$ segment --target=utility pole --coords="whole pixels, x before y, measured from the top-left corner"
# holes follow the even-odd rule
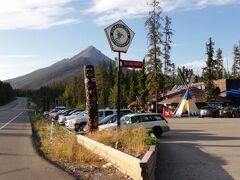
[[[118,52],[118,97],[117,102],[118,100],[117,107],[117,124],[119,128],[120,124],[120,115],[121,99],[121,90],[120,85],[121,87],[121,81],[120,77],[121,73],[121,68],[120,64],[121,58],[121,52]]]

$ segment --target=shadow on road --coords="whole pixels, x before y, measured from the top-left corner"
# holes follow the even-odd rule
[[[216,134],[205,133],[205,131],[197,130],[171,130],[171,132],[162,136],[161,139],[161,141],[165,140],[170,141],[190,141],[188,142],[195,141],[210,141],[233,140],[240,140],[240,137],[234,137],[218,136],[214,135]],[[177,133],[177,137],[176,135]]]
[[[227,164],[224,160],[218,157],[215,157],[200,150],[199,145],[196,141],[206,141],[229,140],[239,140],[240,138],[234,137],[215,136],[214,134],[203,133],[203,131],[179,130],[173,130],[169,133],[167,133],[162,136],[157,146],[158,153],[156,168],[156,179],[159,180],[208,180],[234,180],[222,166]],[[183,140],[185,142],[179,142]]]

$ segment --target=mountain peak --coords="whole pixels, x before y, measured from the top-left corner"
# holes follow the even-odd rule
[[[91,46],[88,47],[82,51],[78,54],[73,57],[72,57],[70,61],[74,61],[79,59],[80,58],[88,58],[102,60],[109,60],[109,58],[107,57],[102,53],[98,49],[91,45]]]
[[[101,53],[98,49],[91,45],[91,46],[88,47],[80,53],[82,57],[89,57],[93,55],[100,54]]]
[[[10,82],[13,88],[22,89],[37,89],[43,86],[49,85],[52,82],[62,82],[62,83],[66,82],[73,77],[79,75],[83,73],[84,65],[90,64],[95,65],[97,65],[99,61],[103,61],[108,62],[112,61],[111,59],[102,53],[97,49],[93,46],[90,46],[73,57],[68,59],[64,59],[48,67],[40,69],[26,75],[12,79],[6,81]]]
[[[89,50],[94,51],[98,51],[98,49],[97,49],[92,45],[88,46],[84,51]]]

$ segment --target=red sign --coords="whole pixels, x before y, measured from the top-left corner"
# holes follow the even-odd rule
[[[141,61],[133,61],[125,60],[121,60],[121,65],[122,67],[137,68],[142,68],[143,64],[143,62]]]

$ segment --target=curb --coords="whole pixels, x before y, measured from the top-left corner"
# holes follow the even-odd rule
[[[102,157],[113,164],[114,166],[122,172],[128,175],[132,178],[136,180],[154,180],[155,175],[155,171],[156,157],[157,153],[155,149],[155,146],[151,146],[142,159],[137,158],[120,151],[91,139],[81,135],[77,135],[77,139],[78,143]]]

